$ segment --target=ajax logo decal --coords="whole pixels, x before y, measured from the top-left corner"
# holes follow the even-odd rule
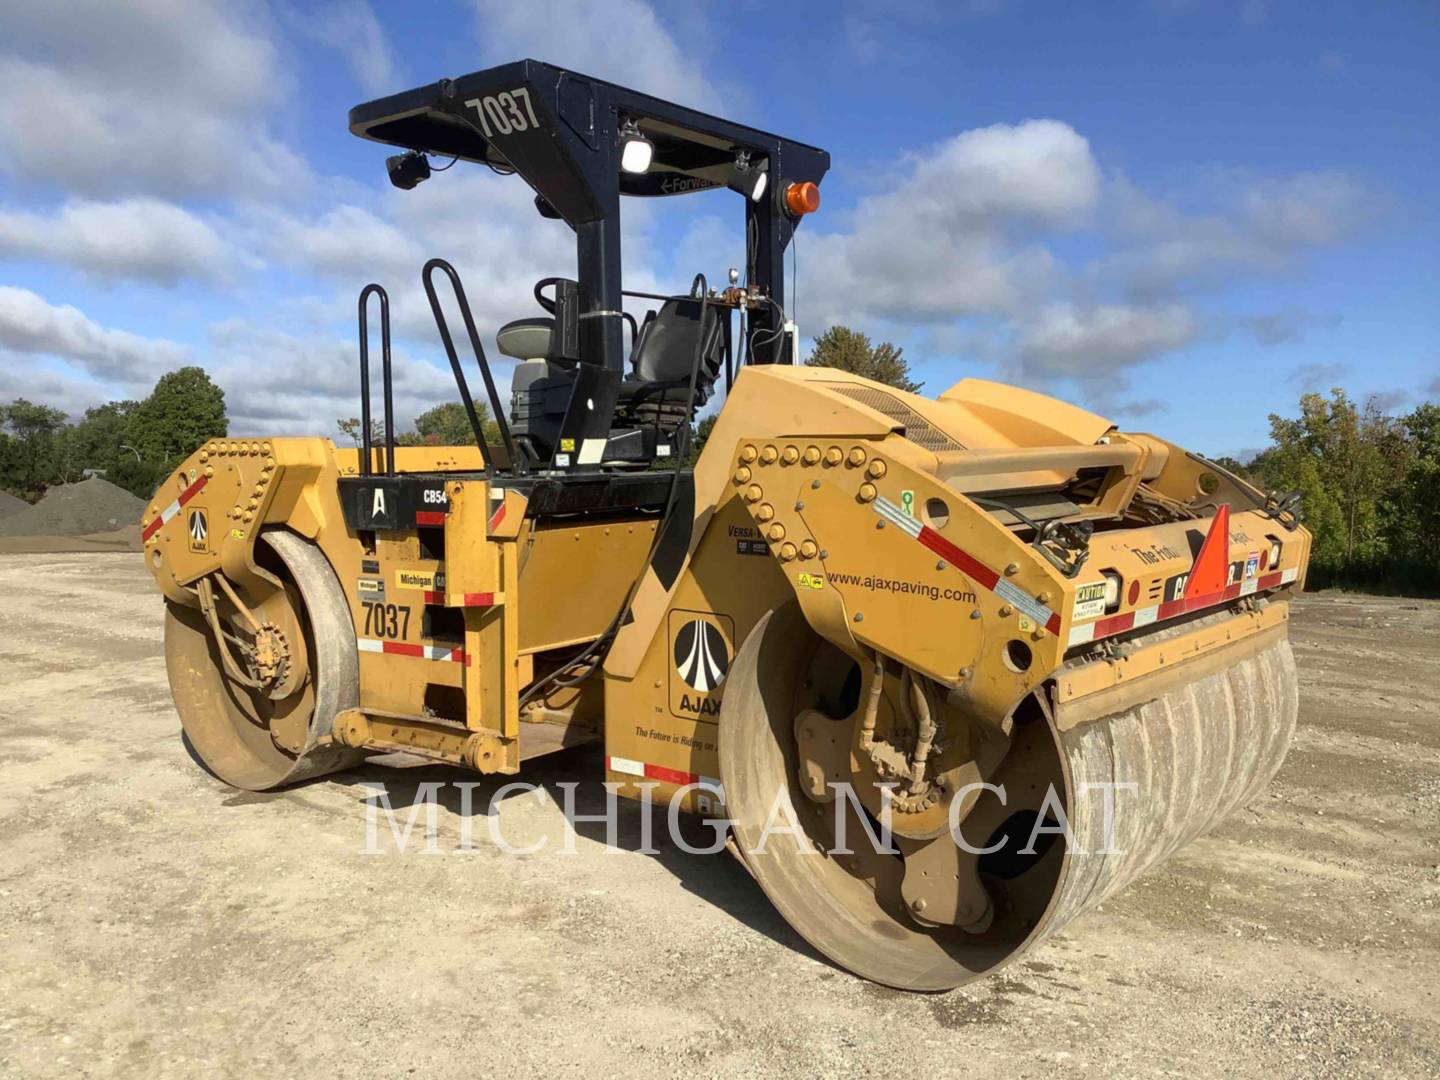
[[[203,552],[208,550],[207,542],[208,538],[208,522],[206,512],[201,509],[194,509],[189,513],[188,520],[189,546],[192,551]]]
[[[694,619],[682,625],[674,640],[674,658],[676,671],[688,686],[702,693],[716,690],[725,679],[731,659],[724,636],[714,623],[703,619]]]

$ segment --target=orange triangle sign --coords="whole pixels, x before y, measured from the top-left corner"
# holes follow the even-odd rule
[[[1223,592],[1228,582],[1229,546],[1229,506],[1221,503],[1216,512],[1212,524],[1189,574],[1183,598],[1188,600]]]

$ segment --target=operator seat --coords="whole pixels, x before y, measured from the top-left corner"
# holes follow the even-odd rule
[[[549,377],[563,378],[567,366],[549,360],[554,329],[554,319],[546,317],[516,319],[501,327],[496,336],[497,348],[500,353],[520,361],[512,375],[512,414],[515,408],[516,396],[528,390],[535,381]]]
[[[574,362],[550,360],[555,321],[547,317],[520,318],[504,325],[496,334],[497,351],[519,361],[511,377],[510,421],[512,433],[521,448],[532,461],[539,462],[548,459],[561,425],[574,380]]]
[[[714,308],[709,310],[704,329],[704,341],[700,343],[702,302],[691,298],[673,298],[664,302],[660,309],[644,322],[633,348],[631,357],[632,375],[622,383],[621,400],[654,397],[683,404],[687,398],[689,378],[698,341],[700,348],[700,369],[697,375],[696,406],[704,404],[718,375],[723,356],[723,340],[720,321]]]
[[[691,369],[698,340],[701,351],[694,404],[696,410],[709,399],[723,362],[724,339],[720,314],[712,308],[707,311],[702,339],[700,299],[679,297],[667,300],[646,318],[635,339],[630,359],[632,371],[622,381],[612,433],[639,427],[655,428],[667,437],[694,415],[686,407]],[[511,380],[511,429],[539,461],[547,458],[552,451],[567,407],[575,375],[576,361],[551,359],[555,321],[549,317],[519,319],[506,324],[497,334],[497,350],[520,361]]]

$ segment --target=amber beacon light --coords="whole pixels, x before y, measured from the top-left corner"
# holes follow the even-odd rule
[[[795,217],[800,217],[816,211],[820,204],[820,196],[818,185],[812,182],[802,182],[789,184],[785,193],[785,204],[790,214]]]

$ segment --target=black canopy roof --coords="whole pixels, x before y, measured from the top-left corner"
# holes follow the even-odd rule
[[[654,196],[679,195],[721,186],[735,173],[740,153],[748,155],[747,171],[763,162],[769,179],[758,200],[735,195],[744,212],[747,287],[766,301],[753,306],[749,316],[750,363],[793,363],[792,336],[784,333],[784,255],[802,218],[787,212],[785,193],[791,184],[820,182],[830,165],[828,152],[530,58],[421,87],[355,106],[349,113],[349,130],[363,138],[436,155],[451,156],[517,173],[576,233],[580,365],[559,444],[606,437],[625,366],[619,195]],[[653,159],[644,174],[621,170],[621,134],[632,124],[654,145]]]
[[[830,165],[826,151],[543,62],[527,59],[395,94],[356,106],[349,112],[349,130],[363,138],[516,171],[573,226],[605,216],[608,187],[631,196],[676,196],[723,185],[738,152],[768,161],[773,199],[783,197],[783,186],[792,182],[819,182]],[[618,131],[630,120],[656,147],[650,170],[642,175],[623,172],[618,169]]]

